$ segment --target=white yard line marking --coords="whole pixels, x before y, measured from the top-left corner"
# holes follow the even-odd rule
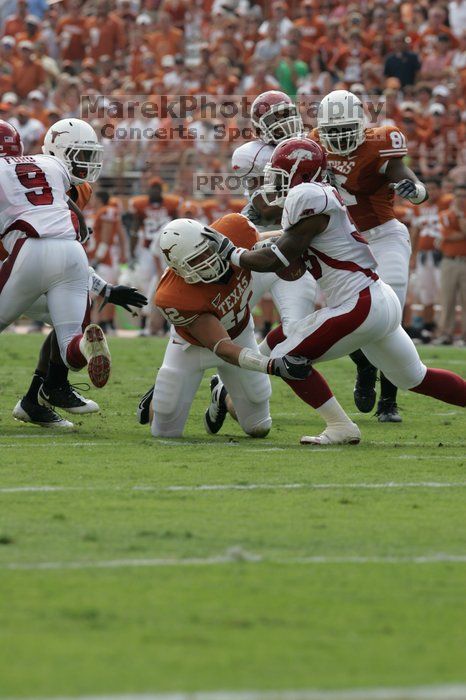
[[[368,564],[415,565],[446,563],[455,563],[466,564],[466,555],[442,553],[436,553],[425,555],[394,557],[396,556],[324,556],[285,558],[262,557],[258,554],[248,552],[239,547],[232,547],[224,554],[207,557],[178,558],[146,558],[138,559],[134,558],[124,559],[87,561],[23,562],[12,562],[0,564],[0,570],[17,571],[33,570],[37,571],[103,569],[141,568],[184,567],[188,566],[199,567],[234,564],[233,563],[269,564],[286,566],[291,565],[364,565]]]
[[[374,483],[366,482],[356,483],[275,483],[229,484],[174,485],[164,486],[147,485],[119,486],[112,487],[104,486],[77,486],[43,485],[37,486],[31,485],[4,487],[0,487],[0,494],[21,493],[41,493],[79,491],[105,491],[168,492],[202,492],[273,490],[337,490],[341,489],[362,490],[378,490],[424,488],[430,489],[457,488],[466,487],[466,482],[396,482]]]
[[[46,698],[28,698],[24,700],[466,700],[466,685],[452,685],[420,686],[416,687],[394,688],[381,687],[375,688],[332,690],[320,690],[316,689],[264,691],[259,690],[233,691],[210,691],[163,693],[141,693],[112,695],[74,696],[58,696]],[[5,700],[14,700],[12,697]]]
[[[50,441],[47,443],[28,443],[28,447],[35,447],[48,448],[52,446],[68,447],[99,446],[105,446],[105,442],[60,442]],[[13,443],[0,443],[0,448],[22,448],[24,445]],[[117,444],[121,446],[122,442]],[[125,443],[128,444],[133,444],[131,443]]]

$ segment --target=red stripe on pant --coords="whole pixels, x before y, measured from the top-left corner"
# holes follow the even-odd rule
[[[441,369],[429,368],[422,382],[417,386],[411,389],[411,391],[432,397],[449,404],[466,407],[466,381],[456,374],[450,371]]]
[[[366,319],[369,313],[371,306],[371,297],[370,286],[359,292],[358,300],[354,308],[350,311],[328,319],[323,324],[307,337],[297,346],[288,353],[294,355],[300,355],[310,359],[316,359],[324,354],[341,339],[355,331]]]
[[[15,262],[22,247],[27,239],[26,237],[21,239],[17,240],[13,247],[12,251],[0,269],[0,294],[9,279]]]

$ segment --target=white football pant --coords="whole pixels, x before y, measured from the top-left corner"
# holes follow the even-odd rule
[[[271,394],[271,385],[268,375],[239,368],[223,361],[210,350],[189,344],[172,331],[166,350],[162,366],[156,377],[153,401],[154,415],[151,428],[152,435],[156,437],[181,437],[196,393],[206,370],[215,369],[220,376],[234,405],[239,424],[247,435],[261,437],[269,432],[272,422],[270,414],[269,401]],[[252,322],[234,341],[240,345],[258,351]]]
[[[275,273],[264,273],[252,272],[252,286],[253,294],[248,306],[252,309],[268,291],[271,294],[275,305],[279,314],[284,334],[287,335],[290,324],[307,316],[314,311],[317,291],[317,283],[307,270],[302,277],[294,281],[287,281],[282,279]]]
[[[338,307],[321,309],[295,324],[286,340],[275,347],[271,354],[272,358],[288,354],[303,355],[311,359],[316,363],[346,356],[360,348],[369,361],[384,373],[387,378],[396,386],[402,389],[410,389],[420,384],[426,373],[426,367],[421,361],[412,341],[401,326],[401,307],[397,297],[391,287],[379,280]]]
[[[43,300],[39,299],[44,294],[52,323],[56,332],[62,358],[65,363],[67,346],[73,337],[81,332],[87,309],[89,272],[87,257],[81,244],[75,241],[52,238],[25,238],[17,241],[11,253],[0,270],[0,332],[32,307],[35,302],[39,302],[40,310],[43,311]]]
[[[409,264],[411,253],[411,243],[408,228],[395,218],[379,226],[362,232],[362,236],[366,239],[377,262],[377,272],[381,279],[394,290],[403,309],[405,304],[409,278]]]

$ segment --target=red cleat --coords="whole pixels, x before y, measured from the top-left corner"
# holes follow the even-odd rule
[[[95,324],[89,324],[86,328],[82,337],[79,343],[79,349],[87,361],[88,374],[93,385],[98,388],[105,386],[110,375],[111,363],[111,359],[110,354],[105,336],[101,328]]]

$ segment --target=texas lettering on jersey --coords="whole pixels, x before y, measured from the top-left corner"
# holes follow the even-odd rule
[[[383,126],[365,130],[366,140],[352,153],[346,156],[328,152],[328,166],[333,178],[333,182],[341,195],[359,231],[363,232],[380,225],[394,218],[394,193],[384,173],[387,162],[395,158],[402,158],[408,154],[406,138],[397,127]],[[318,130],[314,129],[311,134],[311,138],[319,142]]]
[[[155,296],[155,304],[161,312],[174,326],[178,334],[186,341],[197,346],[202,345],[189,332],[189,325],[202,314],[211,314],[217,317],[232,338],[236,338],[248,324],[250,316],[249,303],[252,293],[250,272],[236,267],[231,267],[230,275],[223,282],[188,284],[172,270],[167,270],[160,281]],[[249,249],[258,241],[257,231],[246,218],[240,214],[229,214],[214,222],[211,226],[228,237],[238,246]]]

